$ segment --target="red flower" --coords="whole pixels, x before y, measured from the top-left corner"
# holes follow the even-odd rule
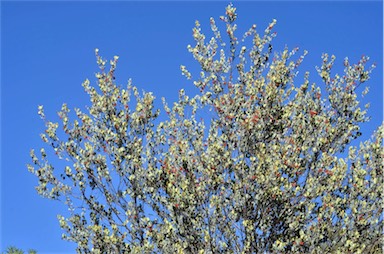
[[[313,116],[318,114],[318,112],[313,110],[310,110],[310,115]]]
[[[300,245],[303,246],[304,244],[303,240],[302,242],[301,240]]]

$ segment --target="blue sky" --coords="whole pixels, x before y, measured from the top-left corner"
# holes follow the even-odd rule
[[[55,216],[60,213],[65,214],[66,207],[60,203],[41,198],[34,189],[37,183],[37,178],[28,172],[25,165],[30,162],[29,152],[31,148],[39,149],[42,143],[38,134],[44,130],[44,125],[37,114],[37,106],[43,104],[48,118],[57,121],[57,113],[64,101],[71,108],[91,105],[81,85],[87,77],[95,84],[94,74],[98,71],[93,50],[99,47],[101,56],[110,59],[115,55],[120,56],[116,74],[118,83],[125,85],[129,78],[133,78],[133,84],[146,91],[152,91],[159,101],[164,96],[170,102],[175,101],[179,89],[183,88],[191,95],[196,92],[192,84],[181,75],[179,67],[182,63],[193,70],[198,66],[186,49],[187,44],[193,45],[192,30],[196,19],[200,21],[209,39],[209,17],[214,17],[220,25],[218,17],[224,14],[227,2],[37,2],[11,2],[1,2],[1,192],[0,251],[13,244],[23,249],[33,248],[42,253],[74,253],[75,245],[61,240],[62,232]],[[274,41],[275,48],[280,51],[286,45],[291,49],[297,46],[309,51],[300,72],[310,71],[313,81],[319,81],[314,66],[321,65],[321,53],[326,52],[336,55],[340,74],[343,58],[347,55],[352,62],[357,62],[362,54],[368,55],[377,66],[368,85],[371,91],[361,102],[371,102],[371,123],[362,125],[363,135],[359,141],[366,139],[383,120],[383,11],[382,2],[357,1],[291,2],[234,2],[238,12],[239,36],[255,23],[261,33],[273,18],[277,19],[275,30],[278,34]]]

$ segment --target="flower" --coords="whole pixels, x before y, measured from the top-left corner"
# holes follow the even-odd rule
[[[311,110],[310,111],[310,115],[313,116],[317,115],[319,113],[317,111]]]

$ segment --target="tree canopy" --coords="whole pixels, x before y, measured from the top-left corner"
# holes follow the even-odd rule
[[[24,254],[25,252],[23,250],[13,246],[9,246],[6,250],[7,251],[2,253],[4,254]],[[28,249],[28,254],[37,254],[37,251],[32,249],[30,249],[29,251]]]
[[[155,96],[149,92],[141,92],[129,82],[127,86],[116,85],[114,74],[118,60],[117,56],[109,63],[95,52],[100,70],[96,75],[96,86],[87,79],[82,85],[92,101],[86,110],[75,109],[73,114],[65,103],[58,113],[60,123],[47,120],[42,106],[37,110],[47,127],[41,138],[47,144],[40,151],[39,156],[31,149],[32,163],[27,166],[38,178],[37,192],[42,196],[65,202],[69,209],[70,216],[58,216],[64,239],[78,243],[78,252],[85,253],[319,253],[379,253],[382,249],[383,205],[382,197],[383,169],[383,125],[379,127],[370,140],[361,143],[359,148],[349,144],[361,135],[360,124],[368,121],[367,108],[359,104],[358,93],[368,93],[367,89],[360,89],[369,77],[374,66],[367,67],[368,57],[364,56],[355,65],[344,59],[344,73],[340,75],[331,73],[336,57],[323,54],[321,65],[317,70],[323,82],[320,86],[309,81],[309,72],[305,73],[304,80],[298,82],[297,73],[307,51],[298,56],[299,49],[275,51],[273,45],[275,20],[259,35],[254,24],[240,39],[236,34],[236,8],[228,4],[225,15],[220,17],[226,35],[222,36],[214,18],[209,19],[213,37],[207,40],[197,20],[193,31],[194,45],[187,48],[202,69],[196,79],[183,64],[180,71],[186,78],[191,79],[201,93],[193,96],[187,95],[183,89],[179,91],[179,99],[170,106],[163,97],[163,111],[154,106]],[[53,160],[56,155],[61,161]]]

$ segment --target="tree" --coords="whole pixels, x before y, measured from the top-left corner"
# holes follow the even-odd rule
[[[24,251],[21,249],[17,248],[13,246],[11,246],[7,248],[6,252],[3,253],[5,254],[24,254]],[[28,254],[37,254],[37,251],[35,250],[30,249],[29,251],[28,249]]]
[[[272,42],[276,34],[271,32],[277,21],[272,21],[263,35],[258,35],[255,24],[245,34],[242,41],[235,37],[237,10],[230,4],[221,18],[226,27],[227,38],[223,38],[212,17],[210,23],[214,35],[207,43],[198,21],[192,33],[197,45],[187,47],[201,67],[200,77],[193,82],[201,93],[191,98],[180,89],[178,101],[170,108],[163,98],[166,120],[159,119],[160,110],[155,109],[153,93],[140,92],[130,81],[126,88],[116,85],[114,73],[118,57],[110,61],[110,69],[106,70],[107,61],[96,54],[100,72],[96,74],[97,86],[91,86],[87,79],[82,85],[89,95],[92,105],[85,111],[75,109],[76,117],[72,122],[69,108],[64,104],[58,114],[61,120],[61,131],[58,123],[47,120],[41,105],[38,112],[48,128],[40,137],[64,163],[55,167],[48,159],[49,155],[42,147],[40,160],[31,149],[32,164],[27,167],[39,178],[38,193],[44,197],[64,201],[69,207],[70,217],[58,216],[64,239],[77,243],[80,253],[266,253],[379,253],[382,247],[383,205],[382,197],[383,167],[383,124],[371,138],[356,148],[349,143],[360,136],[359,124],[368,121],[367,112],[357,100],[357,90],[368,80],[373,67],[366,68],[368,57],[363,56],[356,65],[344,60],[344,76],[330,73],[336,57],[324,54],[318,72],[324,83],[320,85],[310,84],[308,71],[302,84],[297,85],[296,73],[307,52],[296,58],[297,49],[274,52]],[[185,66],[181,66],[182,74],[192,80],[192,75]],[[208,110],[212,119],[200,118]],[[344,149],[348,149],[347,159],[342,158]]]
[[[22,250],[12,246],[11,246],[9,247],[8,247],[5,253],[8,254],[24,254],[24,250],[23,252]]]

